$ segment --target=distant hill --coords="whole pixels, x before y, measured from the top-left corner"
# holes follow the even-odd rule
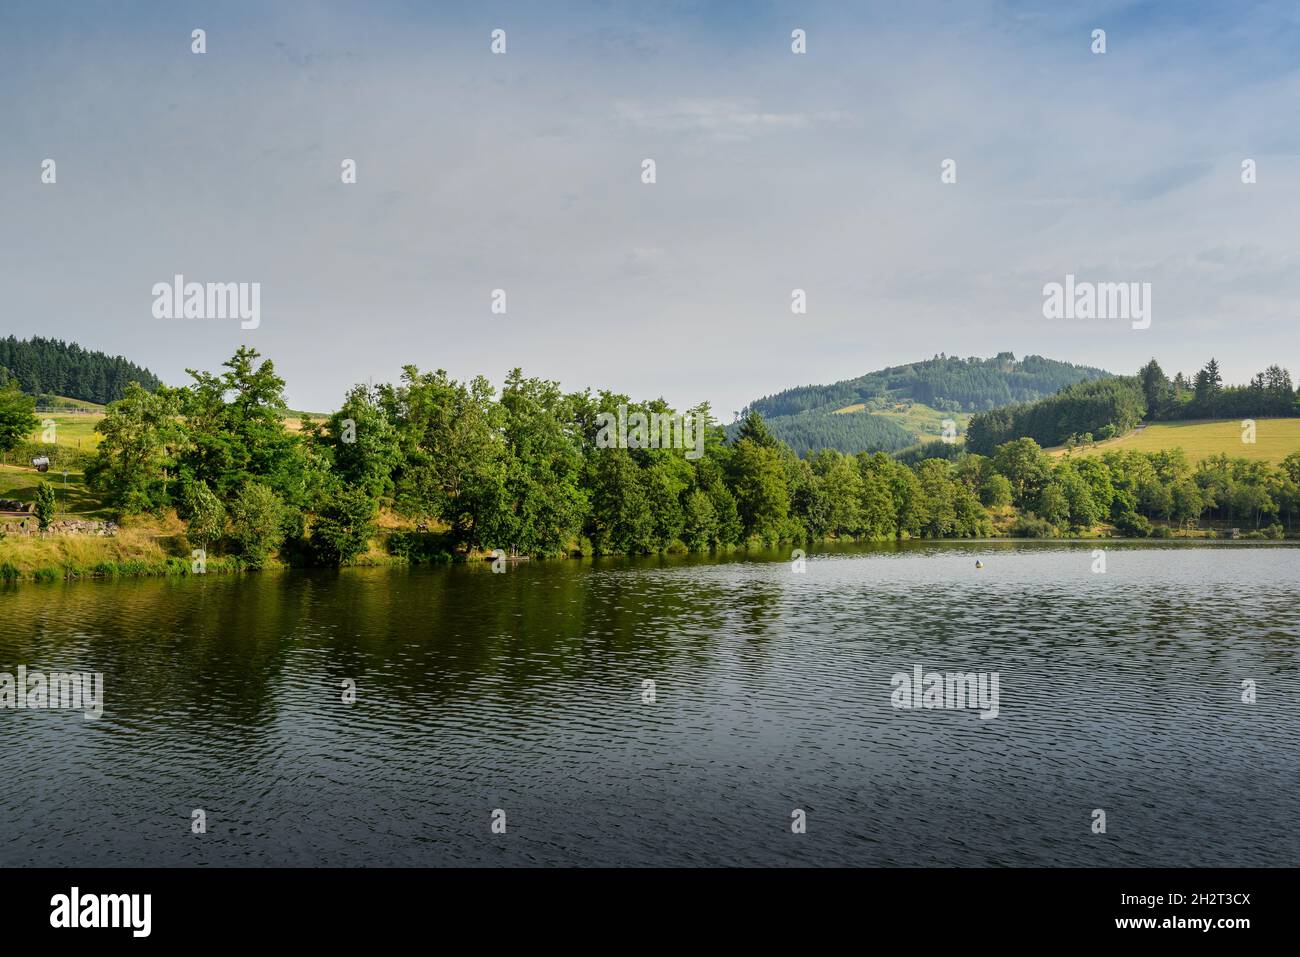
[[[756,400],[746,408],[761,413],[772,432],[802,455],[806,450],[829,447],[850,453],[879,450],[896,452],[922,441],[939,439],[944,418],[954,420],[959,436],[972,413],[1040,399],[1069,385],[1111,377],[1105,370],[1033,356],[1017,360],[1013,353],[1005,352],[991,358],[936,356],[932,359],[883,369],[829,385],[800,386]]]
[[[121,398],[129,382],[135,381],[150,391],[162,384],[160,379],[147,369],[133,363],[121,356],[110,356],[102,352],[84,349],[78,344],[36,337],[24,341],[10,336],[0,339],[0,367],[17,379],[22,390],[38,397],[38,402],[43,402],[45,398],[64,397],[97,404],[106,404]]]

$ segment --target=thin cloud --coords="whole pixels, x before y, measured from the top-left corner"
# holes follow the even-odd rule
[[[661,134],[699,136],[721,141],[747,141],[765,134],[807,129],[814,126],[847,122],[852,115],[843,111],[795,112],[779,112],[763,110],[755,100],[746,98],[716,98],[712,99],[681,99],[666,103],[622,102],[615,104],[615,118],[624,124]]]

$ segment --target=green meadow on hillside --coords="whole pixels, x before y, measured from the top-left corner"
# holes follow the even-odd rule
[[[1149,452],[1181,448],[1191,464],[1221,453],[1233,458],[1242,458],[1278,464],[1289,454],[1300,450],[1300,418],[1258,418],[1256,422],[1255,443],[1242,442],[1243,430],[1241,420],[1196,420],[1152,423],[1117,438],[1074,450],[1074,455],[1099,455],[1111,450],[1129,450]],[[1067,449],[1061,446],[1047,450],[1057,456],[1066,454]]]
[[[103,412],[36,412],[36,416],[42,423],[31,435],[30,442],[40,444],[46,444],[46,432],[52,422],[53,445],[85,451],[93,451],[98,445],[102,437],[95,429],[96,424],[104,418]]]
[[[959,443],[972,414],[965,412],[944,412],[922,403],[910,401],[884,402],[878,400],[870,404],[857,403],[835,410],[834,415],[848,415],[866,412],[870,414],[893,422],[908,432],[919,442],[933,441],[942,437],[944,420],[952,419],[955,423]]]

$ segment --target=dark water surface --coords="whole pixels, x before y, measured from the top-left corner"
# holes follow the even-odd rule
[[[1092,544],[981,544],[847,549],[811,555],[804,575],[774,558],[522,563],[496,575],[486,565],[35,585],[0,590],[0,667],[103,672],[107,707],[98,722],[64,711],[0,710],[0,865],[416,865],[445,864],[1300,865],[1300,548],[1248,545],[1109,546],[1106,574],[1093,574]],[[989,721],[970,711],[894,709],[891,675],[923,670],[999,673],[999,716]],[[209,833],[191,834],[192,809],[205,809]],[[790,833],[793,808],[807,812],[807,834]],[[490,833],[492,810],[506,811],[507,833]],[[1241,702],[1244,679],[1257,682],[1257,703]],[[1090,831],[1096,808],[1106,811],[1106,834]],[[346,678],[357,681],[356,703],[341,702]],[[655,681],[655,703],[641,701],[645,679]]]

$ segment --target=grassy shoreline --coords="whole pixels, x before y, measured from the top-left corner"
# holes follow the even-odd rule
[[[8,537],[0,541],[0,583],[94,580],[145,577],[181,577],[194,575],[188,549],[175,536],[160,534],[157,525],[140,528],[124,528],[119,535],[110,537],[86,536]],[[1115,534],[1074,535],[1054,537],[1019,537],[1005,534],[976,538],[925,539],[909,538],[903,541],[973,545],[1020,542],[1096,544],[1110,542],[1118,544],[1300,544],[1300,539],[1254,537],[1233,539],[1219,536],[1214,529],[1197,529],[1160,536],[1126,537]],[[492,553],[452,554],[435,548],[425,551],[394,550],[388,536],[382,536],[354,563],[358,567],[441,564],[492,560]],[[205,574],[238,574],[254,570],[238,557],[216,555],[206,558]],[[754,543],[748,546],[729,547],[709,554],[734,554],[780,546]],[[868,544],[890,540],[829,538],[811,544]],[[557,559],[591,557],[581,549],[576,550]],[[291,567],[284,562],[272,560],[264,567],[269,570]],[[794,548],[811,543],[780,543]]]
[[[45,581],[99,578],[185,575],[193,573],[190,559],[172,553],[165,545],[167,539],[141,530],[125,529],[115,536],[7,536],[0,543],[0,581]],[[208,559],[206,566],[208,573],[222,573],[240,571],[244,564],[234,557],[219,556]]]

